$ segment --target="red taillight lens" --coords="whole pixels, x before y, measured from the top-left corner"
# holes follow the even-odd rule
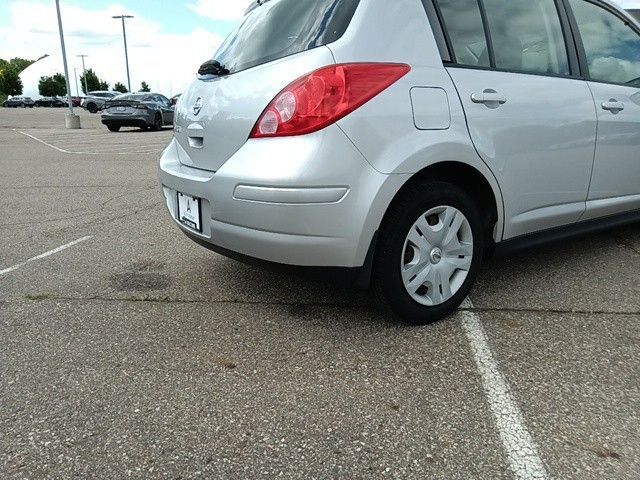
[[[251,138],[281,137],[308,134],[322,129],[336,122],[365,104],[408,73],[411,69],[410,65],[400,64],[359,63],[335,65],[320,69],[297,80],[287,87],[274,99],[261,116],[251,134]]]

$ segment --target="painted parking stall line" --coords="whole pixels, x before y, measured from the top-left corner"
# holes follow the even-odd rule
[[[85,155],[89,156],[100,155],[130,155],[153,154],[160,153],[166,146],[168,141],[151,145],[136,146],[135,149],[130,149],[127,151],[109,151],[109,148],[118,148],[118,145],[109,145],[108,143],[103,147],[101,151],[79,151],[67,150],[26,132],[14,129],[15,132],[27,137],[61,153],[72,155]],[[86,148],[92,145],[90,144],[86,145],[78,145],[77,148]],[[74,147],[72,144],[68,149]],[[121,146],[125,146],[129,144],[124,144]]]
[[[61,246],[37,256],[31,258],[25,261],[0,271],[0,276],[2,276],[13,272],[33,262],[44,259],[51,256],[61,252],[86,241],[92,238],[91,236],[86,236]]]
[[[463,328],[470,344],[474,359],[480,373],[490,408],[494,416],[499,433],[512,470],[516,478],[520,480],[546,480],[550,477],[539,455],[537,446],[525,425],[523,417],[511,393],[510,389],[495,360],[489,346],[487,337],[478,314],[472,311],[473,307],[471,300],[467,298],[462,306],[461,315]]]

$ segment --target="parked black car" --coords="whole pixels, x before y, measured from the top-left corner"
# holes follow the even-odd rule
[[[28,108],[26,107],[33,108],[35,103],[30,97],[14,97],[7,100],[3,103],[3,107],[12,108],[19,108],[17,107]]]
[[[157,131],[161,130],[164,125],[172,125],[174,117],[174,108],[169,99],[162,95],[154,93],[131,93],[120,95],[106,102],[103,107],[102,123],[107,126],[110,131],[115,132],[119,131],[121,127],[138,127],[143,130],[150,128]]]
[[[52,107],[59,108],[64,107],[68,104],[63,99],[56,97],[43,97],[35,101],[35,107]]]

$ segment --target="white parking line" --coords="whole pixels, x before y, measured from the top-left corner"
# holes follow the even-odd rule
[[[495,360],[489,347],[486,335],[479,316],[470,310],[461,310],[462,325],[470,344],[476,364],[480,373],[491,411],[494,415],[497,427],[512,470],[516,478],[520,480],[545,480],[550,478],[538,453],[538,448],[526,427],[521,413],[511,394],[510,389]],[[472,301],[467,299],[462,308],[473,309]]]
[[[32,135],[25,132],[13,129],[13,131],[30,138],[42,144],[59,152],[67,154],[80,155],[132,155],[154,153],[158,153],[166,147],[161,147],[159,146],[157,151],[140,151],[118,152],[107,152],[103,151],[99,152],[84,152],[70,151],[60,148]]]
[[[10,273],[32,262],[43,259],[63,251],[78,244],[86,241],[93,237],[89,236],[86,236],[62,246],[32,258],[13,266],[0,271],[0,276]]]

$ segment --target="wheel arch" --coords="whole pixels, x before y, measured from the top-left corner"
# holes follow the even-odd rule
[[[440,181],[458,186],[472,197],[480,206],[479,210],[482,216],[485,229],[485,238],[487,246],[492,246],[502,238],[502,212],[500,191],[496,192],[487,177],[475,167],[459,161],[443,161],[428,166],[419,171],[409,179],[397,193],[392,203],[408,188],[417,182],[427,180]]]
[[[496,243],[501,242],[504,224],[504,210],[502,196],[497,182],[489,170],[485,167],[486,172],[475,166],[465,162],[448,160],[433,163],[412,174],[401,174],[389,175],[386,186],[382,188],[374,204],[378,204],[378,209],[374,207],[370,213],[376,216],[373,224],[367,223],[371,234],[366,244],[362,246],[366,255],[361,277],[357,284],[364,287],[369,286],[373,257],[376,247],[377,233],[381,227],[393,203],[409,188],[417,182],[428,180],[444,181],[459,186],[482,204],[482,213],[485,224],[486,255],[490,256]]]

